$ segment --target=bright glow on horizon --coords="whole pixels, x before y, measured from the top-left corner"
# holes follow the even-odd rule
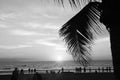
[[[57,56],[56,59],[56,61],[60,62],[64,60],[63,59],[62,56]]]

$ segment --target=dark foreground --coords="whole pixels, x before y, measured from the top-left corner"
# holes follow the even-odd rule
[[[42,79],[40,80],[115,80],[115,78],[113,74],[114,73],[78,73],[66,72],[62,72],[64,73],[56,74],[57,73],[53,74],[47,74],[43,73],[41,74],[39,73],[40,74],[36,76],[39,78],[41,76]],[[39,80],[41,79],[33,78],[35,75],[33,74],[24,74],[24,78],[23,76],[22,80]],[[11,75],[0,75],[0,80],[11,80]]]

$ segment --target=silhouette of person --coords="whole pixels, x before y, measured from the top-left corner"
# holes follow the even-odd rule
[[[61,71],[62,69],[62,72],[64,72],[64,68],[62,67]]]
[[[19,71],[18,68],[15,68],[13,72],[12,71],[12,75],[11,80],[18,80]]]
[[[21,69],[18,79],[19,80],[24,80],[24,71],[25,70]]]
[[[80,66],[79,71],[81,74],[82,69]]]
[[[111,67],[110,66],[108,70],[109,70],[110,73],[111,71]]]
[[[78,72],[78,68],[76,66],[75,71]]]
[[[33,74],[33,69],[31,69],[31,73]]]
[[[106,70],[107,73],[108,71],[108,67],[107,66],[105,70]]]
[[[97,74],[97,70],[95,70],[95,74]]]
[[[83,71],[85,74],[86,72],[86,68],[84,66]]]
[[[28,70],[29,74],[31,71],[30,67]]]
[[[36,73],[36,69],[34,69],[34,73]]]
[[[47,75],[49,73],[47,69],[46,71]]]

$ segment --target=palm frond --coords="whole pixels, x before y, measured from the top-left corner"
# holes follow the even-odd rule
[[[78,8],[83,8],[83,6],[84,6],[90,2],[101,2],[103,0],[54,0],[54,2],[56,2],[62,5],[64,6],[62,7],[66,6],[64,5],[67,1],[73,9],[74,8],[80,7]]]
[[[83,65],[88,63],[89,58],[91,49],[91,44],[93,43],[94,37],[93,33],[98,33],[96,34],[100,33],[101,29],[100,28],[100,23],[99,21],[101,9],[100,8],[100,4],[102,3],[96,2],[91,2],[83,8],[80,12],[68,21],[68,22],[63,25],[59,32],[60,36],[64,37],[64,39],[67,45],[68,49],[68,50],[72,55],[74,59],[75,60],[79,61]]]

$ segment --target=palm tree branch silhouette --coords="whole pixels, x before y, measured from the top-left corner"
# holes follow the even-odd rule
[[[62,26],[61,30],[60,31],[60,36],[63,36],[68,46],[68,50],[70,51],[73,56],[73,57],[77,57],[77,60],[83,64],[83,63],[86,64],[88,60],[87,60],[90,53],[89,50],[91,49],[88,47],[86,47],[92,43],[95,37],[94,36],[95,32],[96,33],[102,32],[101,31],[100,27],[102,22],[109,31],[110,35],[111,50],[112,54],[112,58],[114,70],[114,74],[116,75],[116,79],[119,80],[120,80],[120,49],[119,49],[120,47],[119,42],[120,44],[120,39],[119,37],[120,33],[119,28],[120,24],[119,18],[120,20],[120,9],[119,0],[84,0],[68,0],[69,3],[72,8],[74,8],[78,7],[83,8],[79,13]],[[61,2],[59,1],[62,1],[62,5],[65,6],[64,1],[64,0],[55,0],[60,2],[57,3],[61,4]],[[95,3],[90,3],[93,2]],[[84,5],[84,9],[83,7]]]
[[[101,26],[101,24],[99,20],[100,19],[100,15],[101,9],[100,10],[101,3],[97,2],[92,3],[92,2],[87,5],[79,12],[67,22],[63,25],[59,32],[60,36],[65,38],[63,38],[67,45],[68,49],[68,50],[72,55],[74,59],[75,60],[79,62],[84,65],[87,64],[90,59],[91,46],[93,46],[90,44],[92,44],[95,37],[94,35],[95,33],[98,34],[102,32],[101,29],[102,31]]]

